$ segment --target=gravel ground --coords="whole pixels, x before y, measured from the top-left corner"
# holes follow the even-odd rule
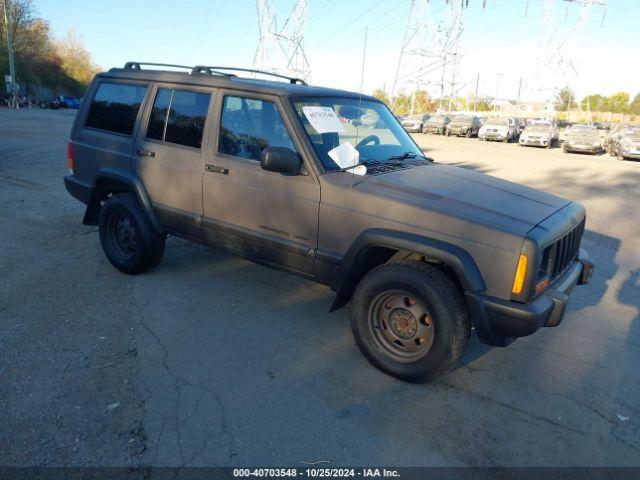
[[[156,270],[140,277],[125,276],[111,267],[102,254],[96,228],[81,225],[83,207],[64,190],[66,143],[74,112],[0,109],[0,325],[0,466],[139,466],[304,465],[308,462],[329,461],[322,466],[348,465],[523,466],[640,466],[640,228],[637,210],[640,199],[640,163],[620,162],[607,156],[565,155],[558,148],[549,150],[417,134],[414,138],[437,160],[523,183],[583,202],[589,211],[584,245],[598,265],[591,285],[575,290],[563,325],[519,340],[506,349],[484,347],[475,338],[458,369],[429,385],[407,385],[377,371],[360,355],[350,335],[347,309],[327,314],[333,294],[325,287],[177,239],[169,239],[165,258]]]

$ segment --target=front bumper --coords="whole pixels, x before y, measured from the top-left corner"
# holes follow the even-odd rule
[[[522,137],[519,141],[520,145],[527,146],[533,146],[544,147],[548,146],[551,140],[545,139],[522,139]]]
[[[593,154],[602,152],[602,146],[577,145],[575,144],[571,145],[566,142],[564,148],[567,152],[586,153],[591,153]]]
[[[410,124],[406,125],[402,124],[403,128],[408,132],[415,133],[421,133],[422,126],[419,124]]]
[[[514,338],[530,335],[544,326],[551,327],[559,325],[563,318],[570,294],[576,285],[583,285],[589,282],[593,270],[593,266],[584,250],[580,250],[580,255],[562,275],[556,279],[552,283],[545,291],[532,301],[527,304],[495,298],[471,292],[465,292],[474,326],[481,342],[497,346],[504,346],[512,342]]]
[[[495,133],[484,133],[483,138],[487,141],[503,141],[507,138],[507,134]]]
[[[449,132],[451,135],[455,135],[460,136],[466,135],[470,128],[466,127],[449,127]]]
[[[441,134],[445,131],[445,127],[439,126],[427,126],[423,129],[425,133],[428,133]]]
[[[621,154],[624,158],[639,159],[640,159],[640,151],[638,150],[623,150],[622,149]]]

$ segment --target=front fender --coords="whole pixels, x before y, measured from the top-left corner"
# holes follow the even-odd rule
[[[465,250],[455,245],[439,240],[408,233],[384,229],[371,229],[363,232],[357,237],[341,261],[333,275],[330,287],[337,292],[336,297],[331,307],[330,312],[340,308],[348,303],[360,278],[367,272],[368,252],[374,247],[382,247],[415,253],[439,260],[452,269],[456,275],[464,291],[479,292],[486,290],[486,285],[480,271],[471,255]]]

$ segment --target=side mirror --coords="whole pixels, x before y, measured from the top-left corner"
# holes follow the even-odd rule
[[[261,168],[265,170],[285,174],[294,175],[299,173],[302,166],[302,160],[298,154],[289,148],[283,147],[266,147],[261,151],[260,162]]]

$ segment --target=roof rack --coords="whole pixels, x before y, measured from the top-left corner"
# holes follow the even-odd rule
[[[183,69],[187,70],[191,73],[194,74],[199,67],[195,67],[183,65],[175,64],[156,63],[148,62],[126,62],[123,68],[126,70],[142,70],[142,66],[166,67]],[[211,70],[206,73],[222,75],[228,77],[235,77],[236,75],[228,73],[220,72]],[[197,72],[198,74],[203,72]]]
[[[297,84],[308,85],[303,79],[283,75],[271,72],[259,70],[235,67],[211,66],[195,66],[193,67],[184,65],[146,62],[137,62],[132,61],[124,63],[124,70],[142,70],[142,66],[166,67],[189,70],[191,74],[207,74],[211,75],[215,74],[227,77],[238,77],[233,73],[229,73],[229,71],[234,71],[261,74],[288,80],[292,84]]]
[[[243,68],[234,67],[212,66],[196,66],[192,69],[192,73],[214,73],[224,75],[233,75],[231,74],[226,74],[220,71],[237,71],[267,75],[288,80],[292,84],[298,83],[304,85],[308,84],[302,79],[295,77],[291,77],[271,72],[259,70]]]

